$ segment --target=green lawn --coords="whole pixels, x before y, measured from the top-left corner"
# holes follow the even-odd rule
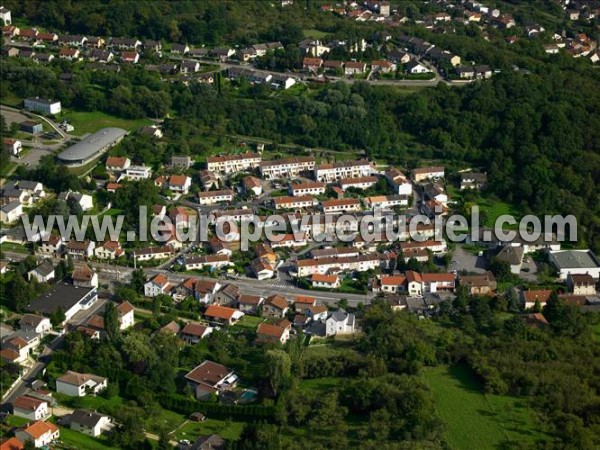
[[[115,208],[110,208],[99,215],[102,216],[118,216],[116,215],[122,214],[123,211],[119,209]]]
[[[22,245],[16,243],[10,242],[1,243],[0,250],[5,251],[16,252],[18,253],[29,254],[30,252],[27,248]]]
[[[202,435],[218,434],[225,439],[230,440],[237,440],[239,437],[242,431],[244,423],[240,422],[229,421],[212,419],[208,418],[207,420],[201,423],[195,422],[189,422],[177,430],[172,436],[176,440],[187,439],[193,442],[197,438]]]
[[[236,324],[231,327],[234,328],[241,328],[252,331],[256,331],[259,324],[265,320],[261,317],[259,317],[248,315],[244,315]]]
[[[117,448],[109,445],[105,438],[95,438],[72,430],[68,428],[60,428],[60,438],[65,444],[62,448],[84,449],[89,450],[116,450]]]
[[[108,411],[117,407],[123,403],[123,399],[119,396],[115,396],[109,399],[99,396],[92,396],[90,395],[82,397],[72,397],[57,393],[54,395],[60,405],[65,405],[72,408],[77,409],[99,410],[103,409]]]
[[[424,378],[434,395],[437,412],[445,424],[447,439],[452,449],[485,449],[518,448],[519,444],[525,442],[532,444],[548,438],[536,426],[534,414],[523,399],[507,396],[485,395],[479,382],[466,366],[442,366],[425,371]]]
[[[513,205],[496,199],[485,198],[476,202],[480,209],[480,211],[484,211],[488,214],[485,224],[488,227],[493,227],[495,222],[500,215],[513,215],[517,221],[521,218],[519,212]],[[516,229],[517,226],[504,225],[504,228],[509,229]]]
[[[327,36],[329,35],[327,34],[329,33],[314,29],[303,29],[303,31],[302,32],[305,38],[321,39]]]
[[[98,111],[90,112],[86,112],[63,110],[60,116],[59,121],[66,120],[76,128],[70,134],[77,135],[83,135],[87,133],[93,133],[104,127],[116,127],[123,128],[129,131],[135,130],[141,127],[153,123],[147,119],[123,119]]]
[[[324,377],[326,378],[306,379],[301,381],[300,386],[300,390],[312,391],[322,393],[326,393],[330,390],[337,386],[343,385],[344,379],[339,377]],[[345,379],[346,382],[349,380]]]

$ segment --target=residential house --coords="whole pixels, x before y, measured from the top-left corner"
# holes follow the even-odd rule
[[[324,213],[343,213],[347,212],[360,211],[362,208],[360,200],[355,198],[347,198],[345,199],[337,199],[322,201],[321,206]]]
[[[217,305],[209,305],[205,311],[204,316],[207,320],[222,324],[232,325],[240,319],[245,314],[241,311],[236,309]]]
[[[273,74],[269,80],[271,88],[275,89],[279,89],[286,90],[290,88],[297,83],[297,79],[291,76],[287,75],[277,74]]]
[[[570,292],[574,295],[596,295],[596,281],[591,275],[587,273],[583,274],[573,274],[569,273],[567,276],[566,282]]]
[[[59,428],[55,425],[53,423],[41,421],[37,421],[36,423],[30,424],[23,428],[15,431],[15,438],[24,443],[31,441],[36,448],[43,447],[47,447],[59,438],[60,434]]]
[[[38,251],[46,255],[58,256],[62,253],[62,249],[64,245],[64,241],[60,235],[50,235],[45,239],[43,239],[39,248],[38,247]]]
[[[519,275],[520,274],[523,262],[524,251],[522,247],[519,247],[508,245],[502,247],[500,251],[497,253],[496,258],[497,260],[502,261],[509,264],[512,275],[513,274]]]
[[[340,285],[340,281],[338,275],[334,275],[312,274],[311,279],[312,287],[314,288],[337,289]]]
[[[262,160],[262,156],[257,153],[251,153],[250,152],[237,155],[231,155],[211,156],[206,159],[207,169],[212,172],[228,174],[238,172],[243,172],[257,168]]]
[[[315,164],[315,159],[311,155],[306,157],[294,157],[260,162],[259,164],[261,175],[264,179],[269,179],[296,178],[303,172],[313,171]]]
[[[99,246],[95,248],[94,253],[95,257],[99,259],[104,259],[113,260],[118,258],[124,254],[124,251],[121,246],[120,242],[107,240]]]
[[[80,53],[79,49],[69,48],[64,48],[64,47],[60,49],[59,54],[59,58],[61,59],[65,59],[70,61],[77,60],[80,58]]]
[[[275,273],[275,269],[269,260],[265,258],[256,258],[251,261],[250,267],[253,273],[258,280],[272,279]]]
[[[74,259],[86,259],[92,256],[95,248],[95,241],[86,240],[82,241],[70,240],[66,245],[66,253]]]
[[[299,313],[303,313],[308,307],[317,305],[316,304],[316,300],[314,297],[308,296],[296,296],[294,300],[294,305],[295,311]]]
[[[359,161],[342,162],[317,165],[314,170],[314,176],[317,181],[328,182],[338,181],[342,179],[351,178],[371,176],[372,174],[377,172],[373,164],[367,160],[357,160]]]
[[[459,285],[466,286],[470,295],[492,295],[497,287],[497,283],[492,273],[488,271],[484,274],[472,275],[460,275],[458,281]]]
[[[303,69],[309,71],[316,72],[320,69],[323,64],[323,60],[321,58],[317,57],[304,57],[303,62]]]
[[[296,274],[300,277],[306,277],[315,274],[326,274],[331,271],[341,272],[344,271],[362,271],[373,270],[380,267],[386,267],[385,256],[375,253],[350,257],[328,257],[317,260],[313,259],[302,259],[294,262]]]
[[[349,188],[358,189],[363,190],[368,189],[376,185],[379,180],[378,176],[365,176],[365,177],[343,178],[339,182],[341,189],[345,191]]]
[[[399,170],[395,168],[390,168],[385,172],[385,176],[389,183],[393,189],[395,194],[400,195],[408,196],[412,195],[412,185],[404,173]]]
[[[72,430],[94,437],[98,437],[105,432],[112,430],[114,426],[110,417],[105,415],[100,414],[94,411],[88,411],[80,409],[73,411],[69,418],[69,425]]]
[[[190,322],[186,324],[179,334],[181,339],[187,344],[193,345],[198,343],[204,338],[208,336],[213,330],[213,328],[209,326],[197,323]]]
[[[414,169],[411,172],[412,178],[415,182],[419,182],[430,179],[434,180],[439,179],[443,179],[445,172],[445,168],[440,166],[433,167],[426,167]]]
[[[64,374],[56,379],[56,389],[57,393],[68,395],[68,396],[81,397],[88,395],[88,394],[95,395],[99,393],[107,387],[109,379],[92,374],[85,374],[72,371],[68,371]]]
[[[276,342],[284,344],[290,339],[291,323],[285,319],[276,324],[269,324],[264,322],[259,324],[256,332],[257,336],[256,341],[262,343],[269,343]]]
[[[263,298],[259,296],[252,295],[246,294],[240,294],[237,299],[238,301],[238,309],[243,312],[247,314],[255,314],[263,302]]]
[[[299,209],[311,207],[315,204],[315,200],[312,196],[308,195],[301,195],[303,196],[292,197],[286,196],[276,197],[272,199],[273,204],[276,209]]]
[[[118,172],[123,171],[131,167],[131,161],[128,157],[109,156],[106,161],[106,165],[105,166],[107,171],[112,172]]]
[[[170,286],[168,278],[161,274],[157,274],[144,284],[144,295],[147,297],[155,297],[161,294],[165,294],[169,291]]]
[[[137,50],[142,44],[140,41],[134,38],[112,38],[110,41],[110,47],[117,48],[123,50]]]
[[[32,270],[28,272],[28,281],[34,279],[39,283],[46,283],[55,279],[55,268],[50,260],[45,260]]]
[[[431,73],[431,70],[427,67],[419,62],[415,60],[412,60],[405,64],[405,71],[409,74],[413,75],[418,74],[422,74]]]
[[[127,329],[133,326],[135,322],[135,318],[134,316],[135,312],[135,308],[132,304],[127,301],[123,301],[117,305],[118,318],[119,328],[122,331]]]
[[[376,61],[372,61],[371,66],[372,70],[375,71],[383,73],[388,73],[396,71],[396,64],[390,61],[384,60],[374,60]]]
[[[170,191],[176,194],[184,195],[188,194],[189,190],[191,186],[191,178],[187,176],[183,175],[171,175],[168,179],[167,186]]]
[[[141,261],[145,261],[159,259],[166,259],[170,257],[173,253],[173,248],[169,246],[164,246],[162,247],[150,247],[146,248],[136,249],[132,252],[132,255],[135,260]]]
[[[5,224],[9,224],[14,222],[23,215],[23,206],[20,201],[16,200],[5,205],[0,208],[0,222]]]
[[[20,154],[22,150],[22,143],[19,139],[14,139],[6,138],[3,142],[4,146],[8,149],[10,155],[18,157]]]
[[[328,308],[323,305],[310,305],[304,310],[304,314],[313,321],[322,321],[326,319],[328,315]]]
[[[189,60],[185,60],[181,62],[180,67],[180,72],[183,73],[195,73],[199,71],[200,69],[200,65],[198,61]]]
[[[535,304],[539,303],[541,307],[545,306],[551,295],[553,291],[549,290],[528,290],[526,291],[522,291],[522,296],[524,304],[526,309],[534,308]]]
[[[12,405],[13,407],[13,413],[15,416],[34,421],[40,421],[49,418],[51,414],[48,407],[48,402],[37,398],[25,395],[22,395],[14,400]]]
[[[344,70],[343,69],[344,63],[343,61],[333,60],[327,60],[323,62],[323,66],[326,71],[336,72]]]
[[[72,274],[73,285],[81,287],[98,287],[98,276],[97,272],[88,265],[86,264],[76,266]]]
[[[43,336],[52,330],[52,325],[50,319],[39,315],[26,313],[21,317],[19,324],[21,330],[25,332],[31,332],[39,334]]]
[[[211,394],[218,394],[223,391],[234,388],[237,384],[238,378],[234,371],[220,364],[206,360],[185,375],[185,379],[193,390],[197,400],[206,400],[210,398]]]
[[[226,284],[222,289],[218,291],[214,297],[214,304],[222,306],[225,305],[232,306],[236,305],[241,294],[238,286],[234,284]]]
[[[337,335],[350,334],[354,333],[355,329],[355,318],[354,314],[350,314],[341,308],[334,312],[326,319],[325,324],[326,328],[325,336],[327,337]]]
[[[267,317],[271,317],[284,318],[289,308],[289,304],[285,297],[275,294],[266,298],[263,307],[263,316]]]
[[[180,155],[173,155],[171,158],[171,162],[170,164],[172,168],[180,170],[186,170],[190,168],[192,164],[192,159],[190,156]]]
[[[397,207],[407,207],[409,203],[407,196],[403,195],[397,195],[386,195],[374,196],[366,197],[364,200],[367,207],[373,210],[379,209],[380,210],[386,210]]]
[[[185,256],[183,263],[185,270],[201,270],[208,266],[212,270],[219,269],[233,265],[230,259],[230,255],[226,254],[219,254],[215,255],[197,256],[199,255]]]
[[[255,177],[251,176],[247,176],[242,180],[242,184],[245,192],[253,194],[257,196],[261,195],[263,191],[261,180]]]
[[[344,75],[349,76],[353,75],[362,74],[366,72],[366,67],[367,67],[366,63],[358,61],[347,61],[344,65]]]
[[[140,57],[139,53],[135,52],[122,52],[121,55],[121,61],[125,63],[137,64],[139,61],[139,57]]]
[[[211,205],[224,202],[231,202],[235,195],[235,191],[228,189],[223,190],[198,192],[198,200],[201,205]]]
[[[139,134],[143,136],[147,136],[153,138],[160,139],[163,137],[163,133],[161,129],[155,125],[151,125],[153,126],[145,126],[141,128],[140,127]]]
[[[487,185],[487,174],[483,173],[475,172],[462,172],[461,175],[461,180],[460,189],[463,190],[469,189],[480,190],[484,189]]]
[[[190,50],[189,46],[184,44],[174,43],[171,46],[170,52],[176,54],[185,54],[189,52]]]
[[[12,24],[12,20],[11,11],[3,6],[0,6],[0,19],[3,23],[5,27]]]

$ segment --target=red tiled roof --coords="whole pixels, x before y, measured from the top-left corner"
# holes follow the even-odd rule
[[[35,439],[38,439],[48,432],[53,433],[59,430],[54,424],[48,422],[38,421],[23,430]]]
[[[257,329],[257,335],[261,335],[265,336],[274,337],[280,339],[286,330],[286,328],[280,326],[268,324],[263,322],[264,323],[260,323]]]
[[[283,296],[275,294],[267,298],[265,303],[275,307],[283,311],[284,310],[289,306],[287,301]]]
[[[542,304],[546,303],[553,291],[549,290],[530,290],[524,292],[524,297],[526,302],[534,302],[537,300]]]
[[[313,282],[317,282],[335,284],[339,278],[335,275],[330,275],[314,274],[310,277]]]
[[[11,438],[5,441],[0,444],[0,450],[23,450],[24,448],[24,443],[22,442],[18,439],[14,437]]]
[[[217,305],[209,305],[206,310],[204,314],[205,316],[214,318],[230,320],[234,314],[238,310],[232,309],[234,308],[225,307]]]
[[[15,399],[13,403],[13,407],[22,409],[27,410],[34,411],[38,409],[40,405],[46,403],[45,401],[35,398],[24,395]]]

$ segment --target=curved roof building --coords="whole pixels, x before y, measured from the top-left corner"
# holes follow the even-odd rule
[[[118,143],[128,132],[124,129],[113,127],[108,128],[104,128],[91,135],[74,145],[61,152],[58,156],[59,161],[64,164],[74,166],[83,165],[94,159],[110,148]]]

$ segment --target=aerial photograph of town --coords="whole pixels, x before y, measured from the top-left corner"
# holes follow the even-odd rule
[[[600,0],[0,0],[0,450],[60,449],[71,450],[347,450],[600,450]]]

